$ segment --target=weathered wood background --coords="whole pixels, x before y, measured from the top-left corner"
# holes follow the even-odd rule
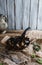
[[[37,29],[42,30],[42,0],[0,0],[0,15],[1,13],[7,16],[8,18],[8,29],[24,29],[30,26],[32,29]]]

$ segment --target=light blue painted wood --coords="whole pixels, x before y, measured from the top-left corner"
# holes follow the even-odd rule
[[[7,0],[7,4],[8,14],[8,21],[9,29],[14,29],[14,0]]]
[[[29,12],[30,6],[30,0],[23,0],[23,29],[26,29],[29,25],[29,16],[30,10]]]
[[[22,0],[15,0],[16,10],[16,29],[21,29],[21,25],[22,19]]]
[[[6,0],[0,0],[0,14],[6,15],[7,14],[6,5]]]
[[[18,29],[22,29],[23,28],[24,29],[28,27],[29,25],[32,29],[36,29],[36,28],[40,30],[42,30],[42,0],[0,0],[0,14],[8,15],[8,25],[9,27],[7,28],[12,29],[16,29],[14,28]],[[15,7],[14,5],[15,2]],[[39,5],[38,6],[38,4],[39,4]],[[14,11],[14,9],[15,9],[15,10]],[[14,20],[14,18],[15,18],[15,19]]]
[[[38,1],[39,0],[31,0],[31,7],[30,18],[30,25],[31,29],[36,29],[36,25],[37,19],[37,11],[38,7],[37,9]]]
[[[40,0],[39,3],[39,9],[38,20],[38,29],[41,30],[42,30],[42,0]]]

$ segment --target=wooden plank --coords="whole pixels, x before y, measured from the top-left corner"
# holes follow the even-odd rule
[[[39,0],[39,9],[38,20],[38,29],[41,30],[42,30],[42,0]]]
[[[25,37],[29,37],[31,39],[42,39],[42,31],[36,30],[29,30],[31,31],[27,31]],[[18,31],[19,30],[15,31],[15,29],[13,33],[12,33],[0,34],[0,38],[1,38],[8,35],[9,36],[14,36],[12,37],[16,36],[20,36],[23,32],[23,30],[21,31],[22,30]]]
[[[31,29],[36,29],[37,17],[37,11],[38,7],[37,9],[38,4],[38,0],[31,0],[31,7],[30,18],[30,25]]]
[[[15,0],[16,10],[16,29],[21,29],[21,25],[22,19],[22,0]]]
[[[7,30],[6,34],[7,33],[21,33],[25,30]]]
[[[9,27],[7,28],[12,29],[14,29],[14,0],[7,0],[7,4],[8,14],[8,25]]]
[[[0,0],[0,14],[7,15],[6,4],[6,0]]]
[[[10,37],[20,36],[22,34],[17,33],[19,34],[15,33],[16,34],[12,33],[8,33],[3,35],[2,33],[0,36],[1,39],[5,37],[6,36],[12,36]]]
[[[29,12],[30,6],[30,0],[23,0],[23,29],[26,29],[29,25],[29,16],[30,10]]]

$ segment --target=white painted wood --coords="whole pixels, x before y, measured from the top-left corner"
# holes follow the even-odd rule
[[[42,0],[40,0],[39,3],[39,9],[38,20],[38,29],[41,30],[42,30]]]
[[[37,29],[42,30],[42,0],[0,0],[0,14],[8,15],[8,26],[9,26],[8,28],[10,29],[15,29],[15,26],[16,26],[16,29],[21,29],[21,28],[26,29],[29,26],[31,27],[31,29],[36,29],[36,26],[37,26]],[[39,1],[39,13],[38,13],[38,1]],[[14,8],[14,1],[15,1],[15,8]],[[37,15],[38,15],[38,18],[37,18]],[[14,13],[16,14],[14,15]],[[6,2],[6,1],[8,1]],[[16,9],[14,10],[14,9]],[[31,2],[31,3],[30,3]],[[31,6],[31,7],[30,6]],[[30,9],[31,8],[31,9]],[[15,11],[15,12],[14,11]],[[14,19],[15,18],[15,19]]]
[[[38,0],[31,0],[31,8],[30,19],[30,25],[31,29],[36,29],[36,25],[37,19],[37,10]]]
[[[22,0],[15,0],[16,10],[16,29],[21,29],[21,25],[22,19]]]
[[[0,0],[0,14],[6,15],[7,14],[6,7],[6,0]]]
[[[30,0],[23,0],[23,29],[26,29],[29,25],[29,15],[30,11],[29,13],[30,5]]]
[[[14,0],[7,0],[7,4],[8,14],[8,21],[9,29],[14,29]]]

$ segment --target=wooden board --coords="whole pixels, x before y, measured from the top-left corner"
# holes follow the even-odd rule
[[[21,29],[22,21],[22,0],[15,0],[15,5],[16,9],[15,7],[16,11],[15,9],[16,13],[15,11],[16,17],[16,22],[15,20],[16,24],[16,29]]]
[[[31,6],[30,17],[30,25],[31,29],[36,29],[37,19],[37,15],[38,11],[37,13],[38,7],[38,0],[31,0]]]
[[[15,51],[13,52],[13,51],[9,51],[9,53],[12,57],[14,59],[14,62],[12,62],[9,58],[6,58],[3,60],[2,61],[3,61],[9,65],[38,65],[38,63],[34,62],[34,61],[31,61],[32,59],[30,58],[30,55],[28,54],[28,47],[21,51]],[[41,38],[42,39],[42,31],[38,31],[38,30],[31,30],[31,31],[27,31],[26,36],[30,37],[30,38],[34,38],[35,37],[36,39],[40,39]],[[18,35],[21,35],[23,33],[23,30],[21,30],[19,31],[19,30],[16,31],[16,30],[14,30],[13,31],[11,30],[11,31],[7,31],[7,33],[6,34],[0,34],[0,38],[3,39],[3,37],[5,37],[6,35],[9,35],[9,36],[18,36]],[[1,52],[3,53],[4,52],[4,48],[3,51],[0,51]],[[2,46],[1,48],[3,48]],[[41,65],[39,64],[39,65]],[[8,56],[9,57],[9,56]],[[0,59],[1,60],[1,59]],[[0,61],[1,62],[1,61]]]
[[[7,16],[7,9],[6,4],[6,0],[0,0],[0,14],[3,14]],[[3,4],[2,5],[2,3],[3,3]]]
[[[30,10],[30,4],[31,6],[30,0],[25,1],[27,0],[23,0],[23,24],[22,22],[23,26],[23,29],[25,29],[30,26],[29,22]]]
[[[8,28],[10,29],[14,29],[14,0],[7,0],[7,9],[8,21]]]
[[[29,30],[31,31],[27,31],[25,36],[29,37],[30,38],[42,39],[42,31],[36,30]],[[6,31],[8,32],[4,34],[0,34],[0,37],[3,37],[7,35],[12,36],[18,36],[19,35],[20,36],[23,32],[25,30],[16,30],[18,31],[14,30],[12,31],[11,29],[10,31]]]
[[[38,29],[41,30],[42,30],[42,5],[41,7],[42,3],[42,0],[40,0],[39,3],[39,8],[38,19]]]

